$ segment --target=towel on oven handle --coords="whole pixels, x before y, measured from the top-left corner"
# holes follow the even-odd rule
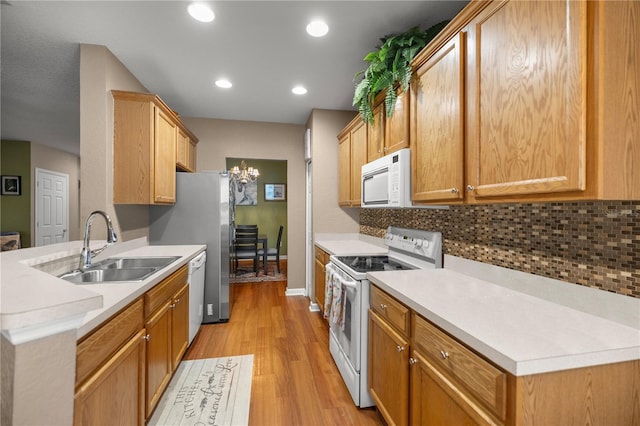
[[[327,265],[326,270],[326,278],[324,316],[324,318],[337,325],[343,330],[344,328],[344,318],[346,298],[344,294],[347,284],[334,269],[331,265]]]

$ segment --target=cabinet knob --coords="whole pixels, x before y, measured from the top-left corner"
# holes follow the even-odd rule
[[[385,304],[380,304],[380,308],[381,310],[385,310],[387,307],[387,305]]]
[[[174,303],[172,304],[170,304],[169,307],[170,309],[174,309],[176,306],[176,304]]]
[[[151,335],[147,334],[143,336],[142,335],[142,339],[147,340],[145,341],[150,341],[150,336]]]
[[[449,355],[448,352],[441,350],[440,353],[441,356],[443,360],[444,360],[448,359]]]
[[[405,350],[404,346],[397,345],[397,347],[396,348],[398,352],[403,352]]]
[[[409,357],[409,364],[412,366],[418,363],[417,359],[411,357],[410,359]]]
[[[452,194],[456,194],[460,192],[459,191],[457,188],[452,188],[451,191]]]
[[[178,304],[180,302],[180,298],[179,298],[175,300],[175,304]]]
[[[468,192],[474,191],[475,187],[474,189],[474,186],[469,184],[466,188]]]

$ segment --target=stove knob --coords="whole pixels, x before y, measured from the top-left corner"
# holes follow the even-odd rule
[[[423,244],[423,240],[419,239],[416,239],[414,242],[414,247],[418,249],[420,249],[421,248]]]

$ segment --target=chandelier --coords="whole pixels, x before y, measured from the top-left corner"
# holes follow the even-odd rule
[[[247,167],[247,166],[244,160],[242,160],[240,168],[237,166],[235,166],[229,171],[231,178],[242,185],[246,185],[248,183],[252,183],[256,181],[259,175],[259,169],[251,167]]]

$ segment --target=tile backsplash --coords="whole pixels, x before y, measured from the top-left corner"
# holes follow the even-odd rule
[[[387,226],[399,226],[443,232],[443,253],[613,292],[640,299],[640,201],[595,201],[588,202],[470,205],[452,206],[448,209],[360,209],[360,233],[383,238]]]

